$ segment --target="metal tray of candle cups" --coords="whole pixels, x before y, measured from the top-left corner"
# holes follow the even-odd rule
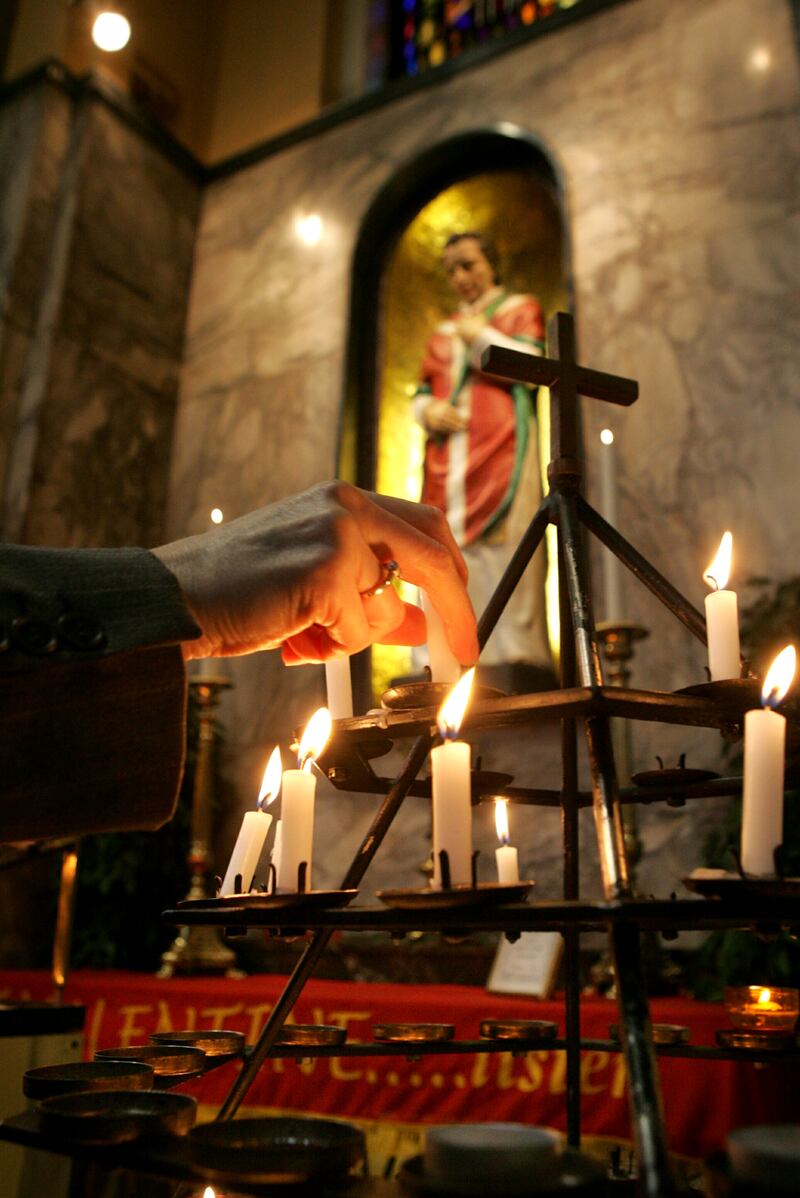
[[[685,1026],[666,1024],[652,1024],[651,1029],[651,1042],[655,1045],[667,1046],[688,1043],[690,1034],[689,1028]],[[609,1028],[609,1039],[616,1043],[620,1042],[619,1024],[611,1024]]]
[[[515,883],[479,883],[475,886],[468,884],[458,885],[440,889],[431,888],[395,889],[376,891],[376,897],[388,907],[398,910],[447,910],[499,905],[524,900],[535,884],[532,880]]]
[[[23,1075],[23,1093],[28,1099],[39,1100],[75,1092],[122,1090],[151,1090],[154,1080],[154,1071],[152,1066],[143,1062],[94,1061],[51,1065],[30,1069]]]
[[[716,1043],[723,1048],[756,1051],[783,1051],[797,1047],[794,1032],[749,1030],[737,1029],[721,1029],[715,1032]]]
[[[150,1045],[146,1046],[103,1049],[95,1052],[95,1061],[144,1062],[154,1070],[156,1088],[165,1088],[199,1076],[204,1072],[206,1057],[205,1051],[197,1047],[173,1045]]]
[[[358,888],[345,890],[317,890],[293,892],[262,892],[254,891],[244,894],[234,894],[211,898],[184,900],[178,903],[179,909],[218,910],[233,907],[246,910],[293,909],[313,910],[339,908],[348,905],[358,893]]]
[[[223,1059],[231,1059],[243,1056],[245,1048],[245,1036],[241,1032],[223,1029],[200,1031],[188,1029],[177,1031],[150,1034],[150,1044],[161,1047],[197,1048],[205,1054],[204,1065],[217,1064]]]
[[[342,1177],[364,1161],[366,1140],[360,1130],[342,1121],[299,1117],[267,1117],[208,1123],[197,1126],[190,1133],[189,1142],[192,1159],[209,1177],[250,1183],[254,1185],[303,1186],[323,1178],[327,1181]]]
[[[185,1136],[196,1121],[196,1099],[186,1095],[149,1091],[112,1090],[104,1092],[92,1091],[62,1095],[44,1100],[39,1107],[41,1132],[59,1139],[98,1145],[111,1145],[146,1137]]]
[[[454,688],[452,683],[438,683],[423,681],[403,684],[388,689],[381,698],[381,706],[388,710],[405,710],[441,706]],[[495,699],[502,699],[507,697],[503,691],[493,687],[480,684],[474,684],[471,693],[471,703]]]
[[[788,897],[800,895],[800,878],[754,877],[720,869],[698,868],[682,879],[684,884],[689,890],[707,897],[726,898],[751,896],[756,897]]]
[[[305,1025],[294,1024],[282,1026],[275,1041],[275,1045],[290,1046],[334,1046],[343,1044],[346,1039],[346,1029],[341,1027],[328,1025]]]
[[[557,1024],[551,1021],[515,1019],[485,1019],[480,1022],[480,1036],[485,1039],[500,1040],[536,1040],[549,1041],[557,1038]]]
[[[428,1023],[398,1023],[373,1025],[372,1032],[375,1041],[386,1043],[431,1043],[451,1041],[454,1037],[454,1025],[450,1024]]]

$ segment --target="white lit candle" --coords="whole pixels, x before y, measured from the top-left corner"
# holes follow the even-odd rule
[[[331,732],[331,718],[327,708],[320,708],[311,718],[302,736],[298,751],[298,769],[286,770],[283,774],[280,853],[277,871],[277,890],[286,893],[298,892],[299,866],[306,862],[305,889],[310,891],[311,885],[316,778],[312,771],[313,762],[323,750]]]
[[[519,883],[518,850],[510,844],[508,817],[508,800],[498,798],[495,802],[495,819],[497,834],[501,844],[495,851],[498,877],[499,882],[505,884]]]
[[[741,674],[737,593],[725,588],[730,574],[732,553],[732,534],[727,530],[723,535],[717,554],[704,573],[704,581],[715,589],[705,598],[705,605],[709,669],[712,681],[739,678]]]
[[[617,493],[614,436],[612,430],[605,428],[600,433],[601,448],[600,455],[600,489],[601,513],[609,524],[616,529],[617,523]],[[618,620],[622,618],[623,611],[622,596],[622,565],[618,558],[609,549],[605,549],[603,555],[604,604],[605,608],[604,619],[609,620]]]
[[[350,660],[349,656],[329,659],[325,664],[325,670],[327,697],[327,706],[333,719],[349,718],[353,717],[353,705]]]
[[[279,793],[281,782],[281,761],[279,748],[275,747],[264,772],[262,783],[255,810],[246,812],[223,880],[220,893],[224,896],[237,893],[236,878],[240,877],[240,893],[249,893],[266,837],[272,823],[272,816],[264,810]]]
[[[748,875],[775,875],[774,851],[782,842],[783,833],[785,717],[773,709],[784,697],[793,679],[796,663],[795,646],[789,645],[775,658],[767,674],[762,690],[762,708],[746,712],[745,721],[743,800],[740,857],[742,869]]]
[[[450,693],[440,709],[437,721],[444,743],[431,751],[432,771],[433,853],[434,863],[433,888],[440,889],[442,885],[440,851],[447,850],[451,885],[468,884],[472,881],[472,868],[470,744],[454,739],[458,732],[469,697],[475,672],[474,668],[467,671]]]
[[[442,621],[426,592],[421,590],[420,597],[422,608],[426,618],[427,630],[426,638],[432,682],[452,684],[457,682],[461,674],[461,666],[450,648]]]

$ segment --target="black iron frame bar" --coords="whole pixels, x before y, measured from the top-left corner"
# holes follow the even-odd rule
[[[581,496],[577,498],[578,514],[581,521],[634,575],[703,644],[707,643],[705,619],[701,613],[654,567]]]
[[[566,1106],[567,1141],[571,1147],[579,1148],[581,1136],[580,1048],[581,1031],[580,1008],[580,928],[569,927],[562,930],[565,948],[565,1023],[567,1049],[566,1064],[567,1101]],[[561,720],[562,787],[560,797],[564,862],[563,871],[563,896],[565,900],[577,900],[580,893],[580,855],[577,746],[577,730],[575,718],[566,714]],[[560,679],[562,688],[574,687],[576,679],[575,643],[571,609],[565,589],[561,587],[559,592]],[[563,549],[559,535],[559,573],[563,577]]]

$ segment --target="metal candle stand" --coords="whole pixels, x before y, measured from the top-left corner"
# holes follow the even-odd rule
[[[210,832],[213,785],[213,752],[216,736],[215,713],[222,691],[232,685],[228,678],[220,677],[190,679],[198,706],[198,740],[192,803],[188,863],[192,873],[187,901],[206,899],[210,872]],[[183,927],[170,947],[162,955],[158,976],[166,979],[178,974],[222,974],[242,976],[236,968],[236,955],[222,940],[216,928],[205,926]]]
[[[566,985],[565,990],[567,1141],[574,1148],[580,1143],[580,1021],[579,940],[582,930],[606,927],[616,976],[620,1043],[626,1062],[641,1195],[663,1198],[675,1192],[668,1155],[640,942],[641,929],[800,926],[800,896],[733,895],[708,901],[644,899],[633,894],[621,801],[652,801],[653,792],[637,788],[620,795],[610,727],[611,717],[714,727],[729,736],[740,735],[747,687],[697,688],[677,695],[604,685],[582,536],[585,528],[611,550],[702,644],[706,642],[704,617],[581,497],[577,395],[628,406],[639,396],[636,382],[583,368],[575,360],[573,318],[560,312],[549,325],[549,356],[539,358],[494,345],[483,353],[482,368],[491,375],[550,388],[552,451],[548,475],[550,487],[479,622],[479,642],[483,647],[551,522],[557,527],[560,576],[561,690],[474,701],[463,722],[467,729],[498,727],[556,716],[561,722],[562,783],[559,792],[507,787],[505,797],[561,807],[564,851],[563,900],[470,909],[469,927],[513,932],[559,929],[565,938]],[[335,785],[385,796],[342,882],[342,891],[358,887],[403,801],[409,793],[435,739],[433,709],[393,710],[339,722],[321,763]],[[226,1121],[235,1115],[335,929],[382,928],[394,935],[441,926],[441,911],[355,909],[280,916],[281,926],[317,927],[217,1116]],[[578,812],[592,802],[604,899],[580,900]],[[385,743],[388,737],[415,736],[403,770],[394,782],[378,777],[369,764],[376,742]],[[591,777],[591,796],[578,790],[577,721],[584,723]],[[721,779],[703,784],[695,793],[731,794],[741,790],[741,779]],[[658,1051],[701,1058],[724,1055],[724,1050],[678,1045]],[[235,922],[273,928],[274,914],[242,912]],[[451,1051],[476,1051],[474,1043],[453,1043]],[[199,910],[194,918],[209,922],[215,917]],[[184,913],[167,913],[177,922]]]

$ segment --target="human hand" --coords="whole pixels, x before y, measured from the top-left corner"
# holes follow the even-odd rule
[[[423,418],[426,428],[431,432],[447,434],[465,430],[469,425],[469,418],[456,407],[447,401],[441,400],[432,400],[424,409]]]
[[[456,320],[456,326],[457,332],[466,345],[470,345],[484,328],[486,323],[483,317],[475,315],[464,315]]]
[[[391,585],[379,595],[364,596],[381,581],[383,561],[397,560],[404,579],[425,589],[442,619],[452,651],[464,665],[473,664],[478,656],[476,622],[465,587],[467,570],[443,514],[433,507],[370,493],[340,481],[323,484],[195,536],[153,550],[177,578],[191,614],[203,631],[203,637],[183,644],[184,657],[232,656],[281,646],[284,663],[291,665],[322,661],[361,650],[372,643],[420,644],[426,639],[425,621],[421,610],[402,601]]]

